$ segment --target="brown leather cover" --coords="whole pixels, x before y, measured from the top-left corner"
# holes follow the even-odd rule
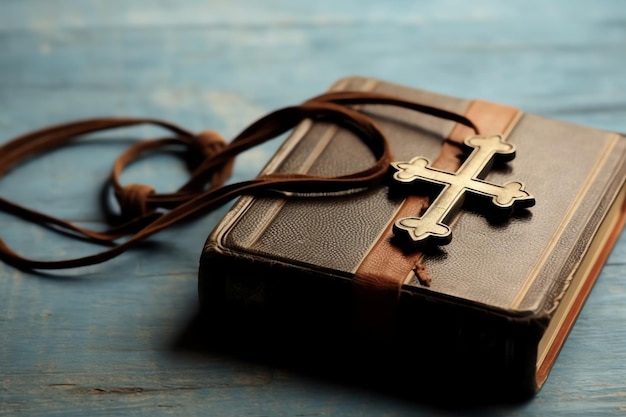
[[[522,181],[537,200],[536,206],[498,222],[475,211],[464,209],[452,224],[453,238],[449,244],[420,256],[418,264],[386,260],[390,269],[380,267],[380,275],[399,274],[401,292],[392,314],[394,336],[405,363],[418,364],[419,372],[448,387],[453,385],[462,390],[475,386],[478,377],[481,389],[513,396],[529,395],[539,389],[536,377],[537,345],[591,240],[623,186],[626,175],[626,139],[621,135],[514,111],[494,115],[481,109],[479,102],[450,97],[367,78],[355,77],[337,81],[334,90],[370,90],[393,94],[478,119],[496,117],[499,133],[507,133],[507,140],[518,147],[515,160],[493,169],[485,180],[499,184],[513,180]],[[336,326],[352,326],[353,280],[388,229],[404,199],[384,186],[338,196],[299,197],[293,196],[242,197],[210,235],[201,258],[199,285],[204,308],[234,312],[259,308],[272,310],[276,317],[308,317],[307,327],[328,320]],[[363,169],[373,163],[369,151],[350,133],[327,124],[304,122],[287,140],[263,171],[339,175]],[[439,157],[445,139],[465,136],[456,123],[405,110],[377,105],[359,107],[374,118],[390,140],[395,160],[406,161],[418,155],[433,161]],[[419,265],[420,272],[429,276],[428,287],[407,265]],[[428,356],[428,361],[419,360],[420,354]],[[390,312],[373,312],[384,317]],[[367,272],[376,275],[376,268]]]

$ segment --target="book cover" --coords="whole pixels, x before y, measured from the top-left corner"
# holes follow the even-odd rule
[[[470,395],[488,392],[495,397],[529,398],[542,386],[586,298],[625,222],[626,139],[623,135],[550,119],[508,106],[477,100],[461,99],[363,77],[340,79],[330,90],[373,91],[394,95],[463,115],[480,128],[480,136],[466,141],[474,132],[452,121],[386,105],[362,105],[357,108],[375,120],[390,142],[394,158],[388,182],[374,188],[336,195],[269,195],[240,198],[208,238],[200,263],[199,290],[204,310],[260,327],[268,324],[293,341],[288,350],[305,352],[312,364],[326,361],[312,358],[322,345],[337,354],[335,364],[353,362],[355,368],[388,372],[391,379],[399,369],[411,378],[405,389]],[[354,134],[330,124],[306,120],[296,128],[262,172],[288,172],[338,176],[366,168],[374,159]],[[310,336],[305,341],[294,334]]]

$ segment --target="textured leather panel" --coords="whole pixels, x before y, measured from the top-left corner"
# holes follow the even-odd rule
[[[303,199],[289,202],[282,207],[262,234],[250,247],[250,251],[265,254],[279,259],[322,266],[348,273],[354,270],[360,259],[366,255],[370,247],[396,208],[398,202],[389,200],[385,189],[378,189],[348,197],[349,204],[343,204],[332,198]]]

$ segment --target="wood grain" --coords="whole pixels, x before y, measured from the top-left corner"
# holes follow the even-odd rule
[[[211,2],[197,0],[135,1],[24,0],[3,3],[0,12],[0,141],[51,123],[93,116],[121,115],[161,117],[196,130],[212,127],[229,137],[269,110],[303,100],[326,89],[336,79],[350,75],[366,75],[457,96],[492,100],[548,116],[626,133],[626,4],[619,1],[475,1],[295,2],[286,0]],[[201,245],[223,211],[156,236],[148,245],[101,266],[45,275],[26,274],[0,263],[0,414],[13,416],[134,415],[287,416],[337,415],[346,416],[512,415],[521,416],[568,415],[624,415],[626,407],[626,239],[623,235],[600,277],[543,390],[530,403],[512,406],[493,405],[479,410],[444,410],[413,400],[196,347],[205,337],[194,324],[197,307],[196,274]],[[0,182],[0,194],[69,219],[90,224],[102,221],[98,193],[114,156],[129,140],[156,135],[158,131],[139,129],[95,137],[26,164]],[[21,253],[42,257],[57,257],[91,250],[4,215],[0,216],[0,234]],[[161,189],[174,188],[185,176],[184,167],[168,156],[158,156],[136,164],[124,179],[145,181]],[[234,181],[254,176],[277,147],[278,141],[244,154],[236,167]]]

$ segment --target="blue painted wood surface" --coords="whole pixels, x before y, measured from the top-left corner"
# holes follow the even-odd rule
[[[0,3],[0,137],[2,141],[44,125],[93,116],[120,115],[161,117],[195,130],[214,128],[229,137],[269,110],[298,102],[327,88],[335,79],[350,75],[365,75],[457,96],[488,99],[552,117],[626,133],[626,3],[622,1],[507,1],[332,1],[300,2],[281,0],[231,2],[119,0],[21,0]],[[150,245],[102,265],[44,276],[30,275],[0,263],[0,415],[152,415],[271,416],[335,415],[348,416],[508,415],[523,416],[568,415],[623,415],[626,410],[626,236],[622,235],[541,393],[526,405],[488,406],[479,410],[441,410],[422,403],[210,351],[179,349],[181,339],[191,326],[197,309],[196,278],[198,259],[204,239],[226,209],[157,235]],[[137,129],[99,136],[25,164],[0,183],[0,195],[84,224],[95,225],[102,219],[97,192],[115,155],[132,139],[153,134],[151,129]],[[1,214],[0,234],[20,252],[31,256],[61,258],[92,250]],[[135,164],[125,175],[125,181],[138,180],[153,184],[160,190],[174,189],[186,176],[183,165],[165,156]],[[279,143],[271,143],[241,156],[233,180],[254,177]]]

